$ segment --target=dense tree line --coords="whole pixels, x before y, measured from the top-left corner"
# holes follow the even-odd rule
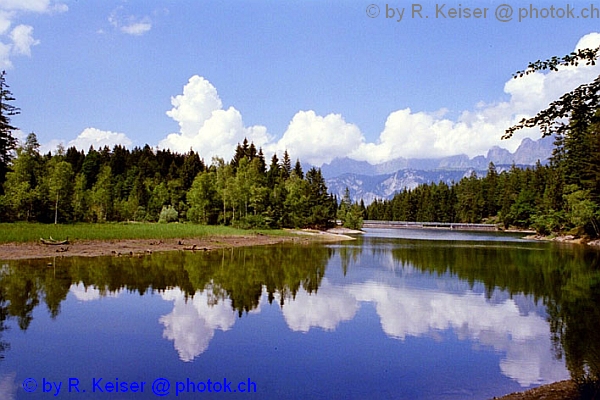
[[[456,183],[448,184],[443,182],[421,185],[411,190],[406,190],[397,194],[390,200],[377,200],[365,208],[365,219],[401,221],[479,223],[499,223],[505,228],[513,227],[534,229],[545,234],[570,231],[591,236],[599,236],[598,221],[600,217],[600,205],[598,201],[600,176],[590,179],[598,164],[586,161],[587,167],[574,170],[566,165],[565,161],[559,158],[564,151],[564,147],[558,147],[549,165],[543,165],[538,162],[534,167],[518,168],[514,165],[508,170],[498,173],[494,164],[490,163],[487,174],[483,177],[479,177],[474,173]],[[600,157],[596,157],[596,162],[600,163]]]
[[[120,145],[98,149],[91,147],[87,153],[72,147],[68,149],[59,148],[55,154],[40,154],[36,135],[32,133],[16,151],[16,156],[10,164],[3,187],[5,194],[0,197],[1,220],[6,221],[72,222],[135,221],[189,221],[208,224],[225,224],[246,227],[305,227],[326,228],[334,222],[337,209],[336,199],[329,194],[320,170],[312,167],[305,175],[298,159],[293,168],[289,155],[285,152],[281,161],[274,154],[268,168],[262,151],[246,140],[238,146],[231,162],[215,157],[208,166],[194,150],[184,154],[173,153],[169,150],[154,150],[147,145],[130,150]]]

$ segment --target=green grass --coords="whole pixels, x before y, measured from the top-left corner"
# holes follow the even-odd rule
[[[278,230],[245,230],[224,226],[213,226],[189,224],[127,223],[83,223],[58,225],[33,223],[0,223],[0,243],[18,242],[18,243],[39,241],[40,238],[62,240],[68,238],[73,241],[82,240],[112,240],[135,239],[170,239],[175,238],[179,239],[208,236],[219,236],[248,235],[258,232],[270,235],[286,235],[286,231]]]

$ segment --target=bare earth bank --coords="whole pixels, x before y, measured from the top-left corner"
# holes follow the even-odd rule
[[[252,234],[240,236],[211,236],[192,239],[139,239],[102,241],[98,240],[84,241],[74,241],[65,245],[45,245],[41,243],[16,243],[0,244],[0,260],[26,259],[73,256],[93,257],[100,256],[139,256],[155,252],[172,251],[208,251],[223,248],[274,244],[288,242],[304,244],[316,241],[331,241],[352,240],[353,238],[343,235],[325,233],[301,232],[290,231],[298,234],[302,233],[302,236],[273,236],[258,234]]]
[[[600,248],[600,239],[592,240],[587,240],[583,238],[570,235],[566,235],[554,237],[541,235],[537,234],[532,234],[534,235],[529,235],[524,237],[524,239],[533,240],[550,241],[573,244],[583,244],[597,248]]]
[[[579,399],[579,394],[576,386],[574,382],[570,380],[564,380],[535,388],[522,392],[515,392],[498,398],[494,396],[494,399],[503,400],[536,400],[540,399],[549,400],[575,400]]]

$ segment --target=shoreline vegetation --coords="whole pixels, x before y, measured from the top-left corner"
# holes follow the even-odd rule
[[[351,235],[364,234],[363,230],[351,229],[338,226],[327,230],[303,229],[256,229],[250,230],[218,225],[203,225],[184,223],[174,223],[168,224],[141,222],[128,222],[126,223],[82,223],[58,225],[35,223],[0,223],[0,260],[6,260],[78,256],[90,257],[101,256],[139,256],[166,251],[209,251],[214,249],[282,243],[286,242],[304,244],[311,242],[325,242],[355,240]],[[527,240],[552,241],[566,244],[585,245],[600,249],[600,240],[589,240],[571,235],[561,236],[548,236],[532,234],[522,237]]]
[[[597,248],[600,248],[600,239],[591,239],[586,237],[582,237],[573,235],[550,235],[533,234],[523,237],[523,239],[528,240],[548,241],[561,243],[572,244],[578,244],[585,245]]]
[[[314,242],[323,242],[355,240],[346,234],[361,232],[344,229],[335,229],[330,232],[305,229],[301,230],[246,230],[220,226],[210,226],[190,224],[168,224],[146,223],[91,224],[87,223],[68,225],[52,225],[32,223],[0,223],[0,260],[6,260],[81,256],[85,257],[108,256],[132,256],[141,257],[155,252],[172,251],[208,251],[221,248],[274,244],[286,242],[304,244]],[[67,244],[51,245],[43,244],[41,239],[50,238],[57,241],[69,240]]]

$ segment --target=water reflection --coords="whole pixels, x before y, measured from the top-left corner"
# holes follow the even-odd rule
[[[79,282],[79,283],[71,285],[69,292],[74,295],[75,298],[80,301],[91,301],[98,300],[104,297],[113,297],[115,298],[119,296],[121,292],[120,290],[116,291],[110,291],[105,288],[101,290],[93,286],[86,286]]]
[[[79,302],[88,302],[131,292],[140,294],[157,293],[161,299],[173,304],[172,310],[155,319],[162,330],[162,338],[172,342],[180,360],[189,362],[202,357],[215,339],[216,332],[234,330],[236,321],[251,312],[260,316],[262,307],[278,307],[290,331],[309,333],[313,329],[336,333],[343,324],[352,324],[362,309],[371,307],[385,335],[397,342],[406,342],[408,338],[431,337],[444,341],[444,332],[451,332],[460,340],[470,343],[472,347],[501,354],[498,366],[502,373],[524,386],[566,379],[565,364],[575,377],[587,368],[600,371],[600,334],[597,327],[600,322],[600,259],[599,254],[574,247],[558,247],[539,243],[432,242],[367,237],[355,243],[326,246],[275,246],[217,251],[201,254],[167,253],[139,258],[57,259],[53,268],[48,268],[45,261],[17,261],[6,264],[0,269],[0,359],[10,352],[8,343],[2,341],[2,332],[11,320],[24,332],[32,324],[35,309],[43,305],[56,320],[69,296]],[[0,375],[0,394],[9,399],[14,376]],[[357,324],[351,327],[357,332],[364,328]]]
[[[295,331],[307,332],[313,327],[318,327],[330,331],[334,331],[340,322],[352,320],[359,307],[359,303],[356,298],[343,287],[332,285],[325,277],[319,290],[318,295],[312,295],[304,291],[300,291],[292,301],[287,303],[282,309],[284,317],[289,328]]]
[[[18,386],[16,382],[16,373],[12,372],[7,374],[0,374],[0,398],[4,400],[12,400],[16,398],[16,394],[17,392]]]
[[[178,353],[181,360],[187,362],[191,361],[206,350],[216,330],[226,331],[232,328],[236,319],[236,314],[229,299],[214,301],[209,298],[207,291],[196,293],[193,298],[186,298],[185,294],[178,289],[170,289],[161,294],[163,299],[174,302],[174,306],[172,312],[161,317],[158,321],[165,326],[163,337],[174,342],[174,346]]]

